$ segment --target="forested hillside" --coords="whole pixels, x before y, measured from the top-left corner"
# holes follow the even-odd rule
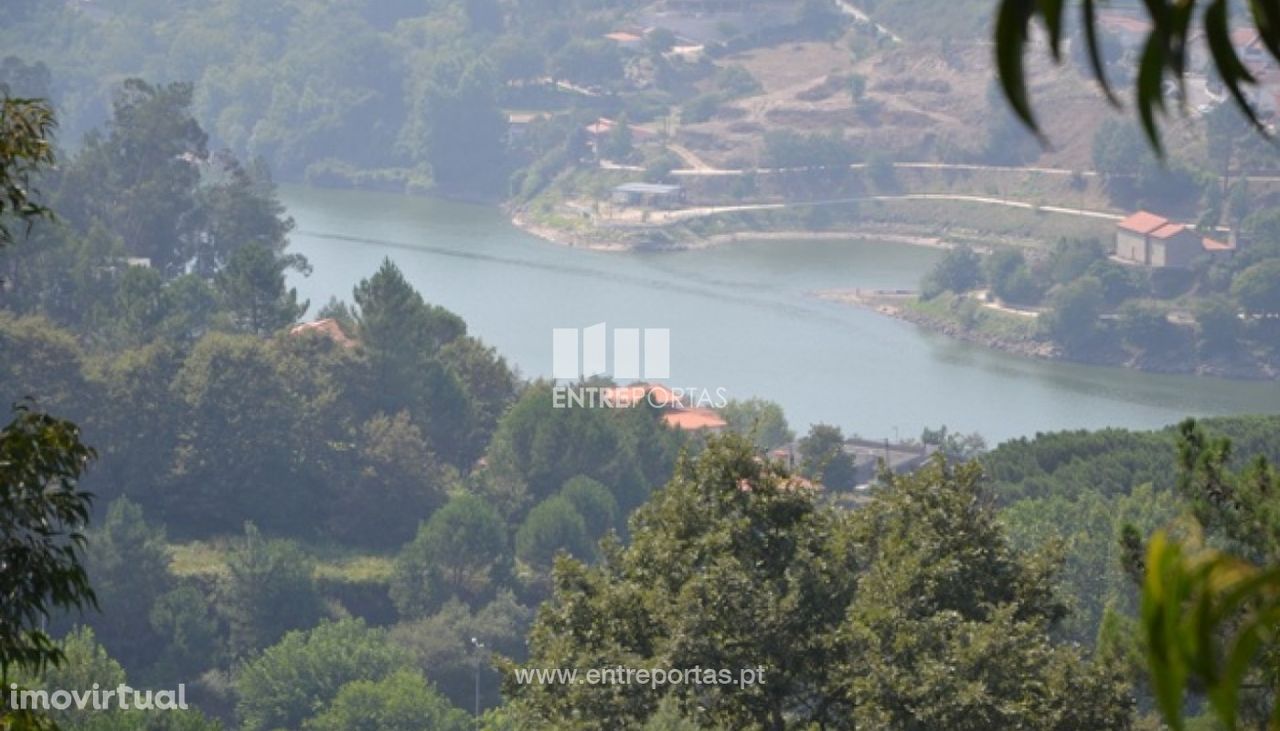
[[[880,0],[860,9],[826,2],[759,2],[736,23],[687,23],[687,33],[706,36],[700,57],[671,32],[628,33],[654,7],[634,0],[211,0],[0,1],[0,406],[13,412],[0,434],[0,729],[91,731],[370,731],[562,729],[1025,729],[1049,731],[1161,728],[1147,661],[1164,649],[1151,638],[1193,598],[1219,625],[1194,637],[1210,648],[1280,590],[1222,609],[1185,580],[1160,614],[1151,576],[1173,575],[1166,537],[1238,553],[1225,567],[1263,587],[1280,555],[1280,415],[1207,419],[1149,432],[1114,429],[1038,434],[986,449],[982,437],[931,429],[895,448],[920,457],[896,474],[856,451],[838,426],[789,425],[780,405],[759,398],[728,403],[706,429],[677,429],[658,408],[557,408],[551,382],[527,378],[388,258],[360,273],[348,297],[308,303],[287,283],[313,266],[289,247],[293,228],[273,178],[517,200],[545,218],[582,226],[621,179],[686,180],[693,194],[728,200],[875,191],[891,196],[918,179],[977,186],[992,165],[1029,165],[1042,157],[974,71],[982,25],[962,2],[914,24],[933,2]],[[1238,349],[1274,354],[1280,217],[1232,166],[1265,173],[1271,163],[1230,119],[1213,118],[1201,163],[1223,167],[1221,178],[1176,165],[1166,177],[1120,131],[1099,126],[1095,176],[1057,174],[1063,188],[1118,204],[1204,204],[1206,229],[1225,221],[1255,237],[1255,248],[1171,278],[1137,275],[1110,260],[1099,240],[1068,238],[1030,258],[1013,248],[951,250],[926,281],[935,297],[972,316],[980,284],[1006,302],[1050,300],[1042,325],[1063,338],[1108,336],[1153,356]],[[14,707],[14,692],[184,685],[190,710],[60,709],[33,716]],[[1238,670],[1241,723],[1263,728],[1280,686],[1275,633],[1258,632]],[[680,681],[546,682],[540,670],[680,670]],[[906,173],[878,151],[889,140],[895,152],[969,167]],[[1155,309],[1147,295],[1196,306],[1191,333]],[[901,44],[955,30],[921,66]],[[1177,709],[1211,730],[1206,694],[1199,686]],[[770,336],[747,322],[739,335],[770,350]],[[809,207],[804,224],[823,229],[840,222]],[[1050,81],[1075,94],[1078,77]],[[651,205],[628,225],[648,226]]]

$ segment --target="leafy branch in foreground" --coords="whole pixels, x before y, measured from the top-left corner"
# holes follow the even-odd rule
[[[1173,730],[1184,728],[1183,701],[1188,682],[1193,679],[1202,684],[1214,713],[1229,730],[1237,727],[1241,694],[1270,642],[1274,642],[1280,623],[1280,566],[1260,567],[1228,554],[1210,549],[1181,545],[1160,532],[1150,541],[1142,600],[1142,626],[1146,636],[1151,674],[1159,708]],[[1266,728],[1280,729],[1280,702],[1275,702]]]
[[[88,525],[91,496],[77,487],[79,478],[96,453],[81,443],[78,426],[18,405],[14,420],[0,431],[0,685],[6,681],[11,668],[38,674],[49,664],[59,662],[63,653],[39,627],[55,609],[75,609],[94,606],[96,601],[81,559],[86,541],[82,531]]]
[[[1239,108],[1261,132],[1262,126],[1242,87],[1258,82],[1237,54],[1230,37],[1228,0],[1210,0],[1206,3],[1195,0],[1144,0],[1145,9],[1152,25],[1143,46],[1135,82],[1137,112],[1149,142],[1157,153],[1162,153],[1156,114],[1166,112],[1162,83],[1171,76],[1183,91],[1193,25],[1200,7],[1199,19],[1214,67]],[[1065,0],[1000,0],[994,34],[998,77],[1006,98],[1017,115],[1031,130],[1042,136],[1028,95],[1023,62],[1024,50],[1029,41],[1032,21],[1039,18],[1047,31],[1049,51],[1055,63],[1061,63]],[[1106,76],[1096,23],[1098,0],[1081,0],[1080,9],[1088,58],[1093,75],[1112,104],[1120,105]],[[1258,37],[1273,59],[1280,61],[1280,4],[1273,0],[1253,0],[1248,3]]]
[[[1142,588],[1141,624],[1158,707],[1174,731],[1184,728],[1184,698],[1191,687],[1204,692],[1213,713],[1226,728],[1235,729],[1238,723],[1280,731],[1280,567],[1279,474],[1265,459],[1257,459],[1239,471],[1230,470],[1231,442],[1224,438],[1209,438],[1192,419],[1180,425],[1179,461],[1181,470],[1180,491],[1191,500],[1194,511],[1190,535],[1177,542],[1162,532],[1154,535],[1147,547]],[[1218,548],[1206,547],[1205,530]]]
[[[56,123],[51,107],[42,100],[11,98],[6,95],[0,98],[0,247],[13,244],[16,239],[5,218],[15,216],[25,221],[28,230],[37,218],[53,218],[48,208],[36,202],[32,182],[33,175],[42,169],[54,165],[54,156],[52,138]]]

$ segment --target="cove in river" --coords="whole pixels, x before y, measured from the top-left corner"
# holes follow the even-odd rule
[[[832,288],[912,288],[940,253],[935,249],[867,240],[779,240],[746,242],[682,252],[597,252],[550,244],[515,228],[497,208],[393,194],[283,186],[280,197],[297,223],[290,250],[305,255],[315,269],[310,278],[292,274],[290,284],[312,302],[311,315],[333,296],[350,301],[352,287],[390,256],[427,300],[464,316],[472,333],[495,347],[527,377],[550,376],[552,329],[606,323],[610,326],[671,329],[671,387],[724,388],[733,399],[757,396],[780,402],[796,432],[819,420],[867,437],[916,437],[925,425],[980,432],[991,442],[1052,430],[1112,426],[1153,429],[1185,416],[1280,412],[1280,384],[1151,374],[1128,370],[1030,359],[960,342],[866,310],[816,299],[811,292]]]

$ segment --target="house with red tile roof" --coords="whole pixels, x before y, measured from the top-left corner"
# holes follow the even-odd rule
[[[1228,256],[1235,251],[1234,244],[1204,237],[1190,227],[1146,211],[1138,211],[1117,223],[1114,254],[1117,259],[1155,268],[1190,268],[1197,259],[1204,256]]]
[[[712,409],[685,404],[677,393],[660,384],[635,383],[630,385],[605,388],[600,392],[600,402],[616,408],[628,408],[644,404],[661,411],[664,424],[671,428],[687,431],[705,431],[717,433],[727,428],[727,421]]]
[[[314,333],[328,338],[344,348],[351,348],[356,346],[357,342],[345,334],[338,322],[330,317],[310,322],[298,324],[290,329],[290,335],[295,336],[310,333]]]

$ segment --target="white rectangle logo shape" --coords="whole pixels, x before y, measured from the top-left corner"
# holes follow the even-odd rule
[[[579,332],[577,328],[555,328],[552,332],[553,360],[552,375],[554,379],[577,380],[579,376],[578,344]]]
[[[666,328],[651,328],[644,330],[644,377],[650,379],[665,379],[670,378],[670,330]]]
[[[666,328],[618,328],[613,331],[612,372],[608,370],[607,333],[606,323],[601,322],[585,328],[554,328],[552,332],[553,361],[552,377],[557,380],[576,380],[580,378],[608,374],[618,380],[636,380],[642,376],[646,379],[670,379],[670,330]]]
[[[633,328],[619,328],[614,331],[614,355],[613,378],[621,380],[625,379],[632,380],[640,378],[640,330]]]
[[[582,373],[586,378],[607,373],[606,352],[606,326],[604,322],[582,329],[582,348],[583,352]]]

